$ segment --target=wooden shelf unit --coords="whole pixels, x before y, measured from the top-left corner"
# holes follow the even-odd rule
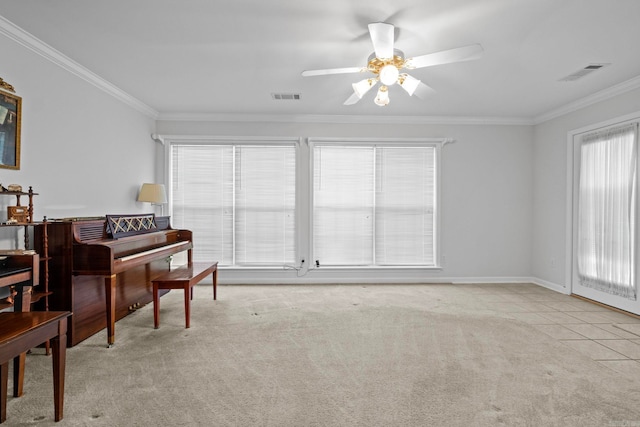
[[[0,196],[12,196],[16,198],[16,206],[21,206],[21,198],[25,196],[28,200],[27,204],[28,216],[26,222],[21,222],[1,223],[0,227],[24,227],[24,252],[18,249],[14,251],[3,251],[2,255],[10,256],[15,255],[29,254],[29,251],[35,251],[39,256],[40,264],[39,275],[39,285],[32,289],[31,302],[35,309],[42,311],[49,311],[49,303],[48,298],[51,293],[49,290],[49,263],[50,259],[48,251],[48,223],[46,217],[42,221],[38,222],[34,221],[34,207],[33,198],[37,195],[30,186],[28,192],[6,191],[0,191]],[[0,310],[11,306],[11,303],[0,301]],[[33,245],[31,245],[30,236],[29,232],[32,228],[34,235]]]

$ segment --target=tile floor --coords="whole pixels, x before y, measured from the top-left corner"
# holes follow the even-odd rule
[[[474,284],[460,288],[482,302],[486,308],[508,317],[522,321],[558,340],[568,347],[585,355],[614,370],[628,374],[634,372],[640,373],[640,318],[613,310],[599,305],[532,284]]]

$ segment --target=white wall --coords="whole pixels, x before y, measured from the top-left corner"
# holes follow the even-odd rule
[[[13,183],[22,185],[25,192],[30,185],[39,195],[35,197],[34,219],[101,215],[109,213],[149,212],[151,207],[134,201],[142,182],[156,180],[155,162],[158,144],[149,137],[155,129],[155,121],[75,75],[10,39],[0,34],[0,50],[2,54],[0,76],[15,87],[17,95],[22,98],[21,170],[0,169],[0,182],[6,186]],[[0,221],[6,221],[6,206],[15,204],[15,197],[1,197],[0,202]],[[6,236],[12,232],[5,228],[0,231],[6,248]],[[26,198],[21,198],[21,204],[26,204]]]
[[[567,264],[571,261],[567,255],[567,165],[567,136],[570,131],[640,111],[640,88],[595,104],[571,113],[536,125],[534,129],[533,160],[533,206],[532,275],[543,283],[561,288],[568,293],[570,284],[567,275]]]
[[[158,121],[157,132],[162,135],[256,136],[309,137],[443,137],[455,139],[453,143],[446,144],[442,151],[442,221],[441,240],[444,263],[442,271],[411,270],[397,269],[390,271],[352,270],[319,268],[300,278],[292,271],[257,270],[250,272],[225,271],[221,278],[222,282],[344,282],[375,281],[380,282],[453,281],[508,281],[526,279],[530,276],[532,203],[532,126],[377,124],[272,123],[264,122]]]

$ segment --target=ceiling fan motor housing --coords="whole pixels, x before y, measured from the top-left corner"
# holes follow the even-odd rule
[[[398,70],[402,69],[405,65],[404,53],[400,50],[394,48],[394,55],[392,58],[382,59],[376,57],[375,52],[370,55],[368,59],[367,69],[372,73],[380,76],[380,73],[383,68],[388,65],[393,65]]]

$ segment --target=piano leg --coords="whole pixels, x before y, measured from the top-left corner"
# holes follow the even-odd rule
[[[106,308],[107,324],[108,346],[109,348],[113,346],[115,339],[115,320],[116,316],[115,312],[116,304],[116,289],[117,277],[115,274],[110,276],[105,277],[105,286]]]

